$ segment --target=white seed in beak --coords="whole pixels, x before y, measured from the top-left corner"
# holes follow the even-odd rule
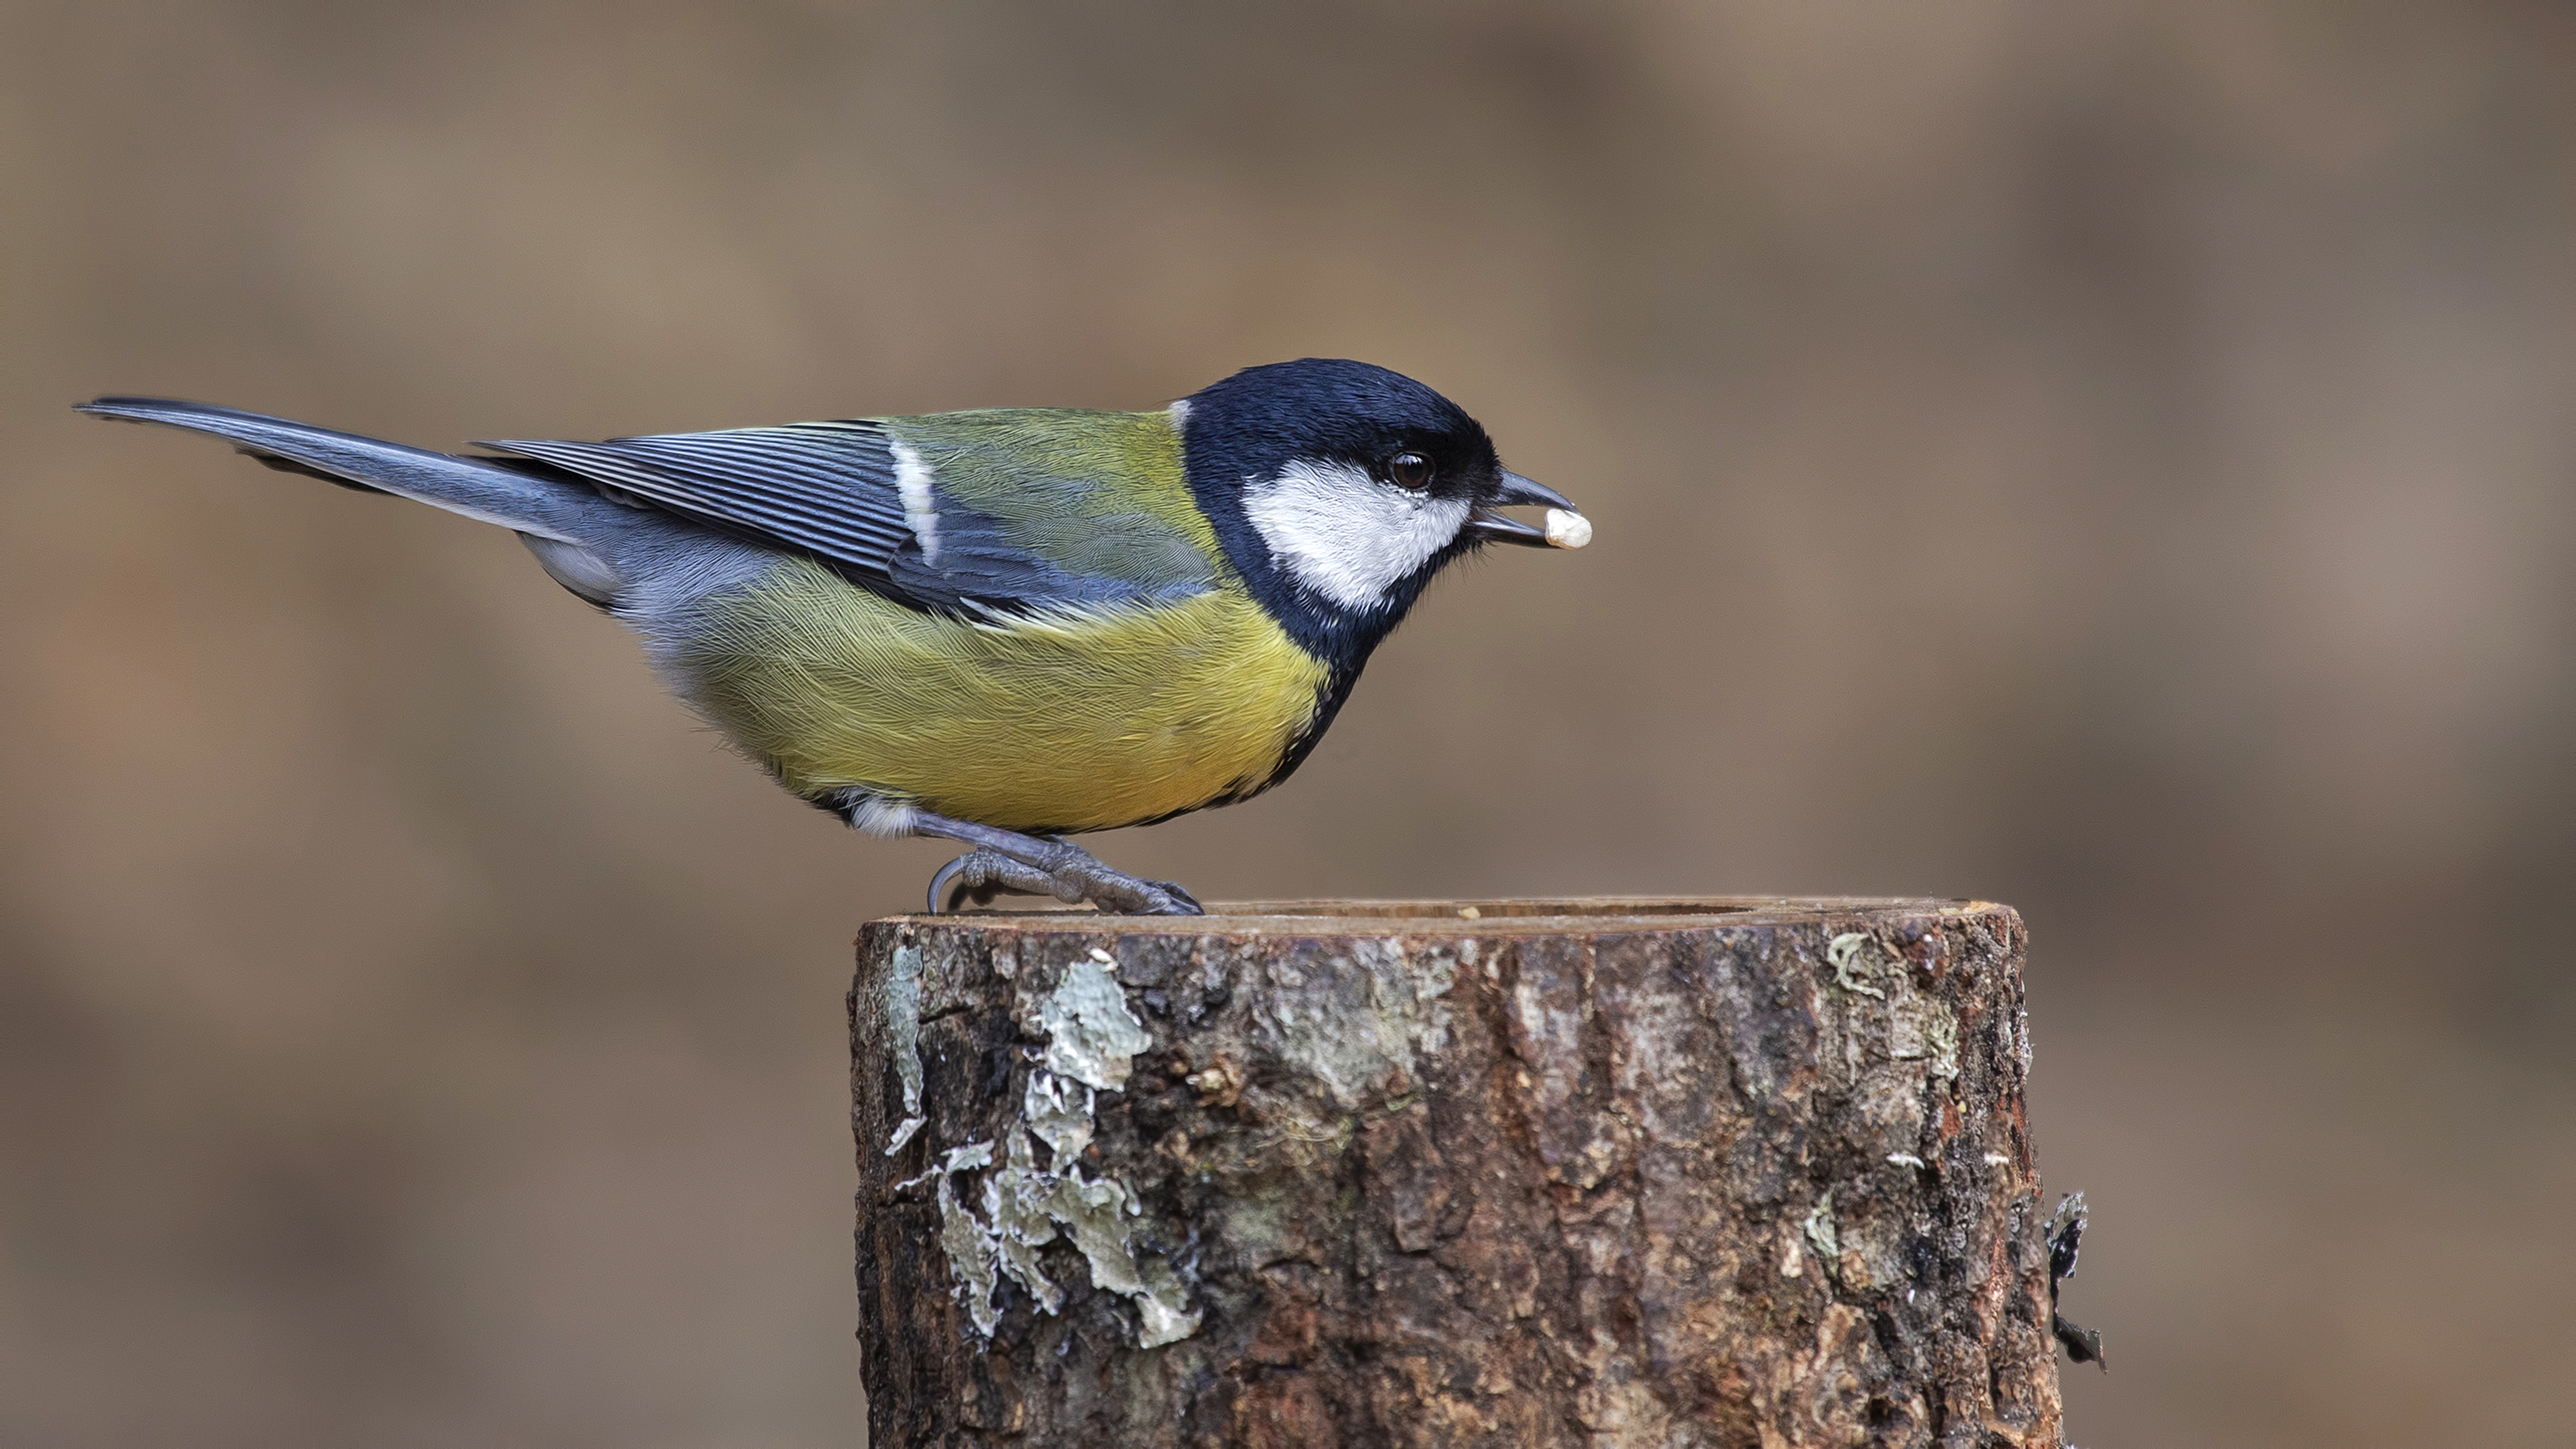
[[[1569,510],[1552,508],[1546,511],[1544,518],[1545,537],[1550,545],[1566,549],[1581,549],[1592,540],[1593,531],[1591,523],[1581,514]]]

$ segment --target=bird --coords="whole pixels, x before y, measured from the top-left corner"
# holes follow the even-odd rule
[[[629,627],[665,685],[789,791],[871,835],[938,837],[966,847],[931,879],[931,913],[1021,893],[1117,913],[1194,916],[1204,909],[1184,886],[1122,873],[1068,838],[1245,800],[1288,779],[1333,723],[1368,660],[1442,568],[1487,544],[1582,548],[1592,525],[1564,495],[1505,469],[1484,427],[1428,385],[1367,362],[1312,358],[1250,367],[1159,409],[994,408],[578,441],[478,440],[473,453],[444,453],[235,409],[168,399],[108,395],[76,407],[97,417],[210,433],[266,466],[421,503],[512,530],[555,583]],[[1547,510],[1538,526],[1505,514],[1515,506]]]

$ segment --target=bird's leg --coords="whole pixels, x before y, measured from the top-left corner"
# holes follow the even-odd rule
[[[938,896],[957,887],[987,900],[992,889],[1051,895],[1068,902],[1088,902],[1105,911],[1135,914],[1196,915],[1204,912],[1188,891],[1170,883],[1148,882],[1116,870],[1086,851],[1060,839],[1045,839],[917,810],[910,824],[914,833],[959,841],[976,848],[949,864],[934,878],[932,907],[935,912],[945,905]]]

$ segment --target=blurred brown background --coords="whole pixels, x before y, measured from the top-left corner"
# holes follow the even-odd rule
[[[2115,1369],[2066,1375],[2078,1444],[2563,1445],[2576,1336],[2576,980],[2567,925],[2576,774],[2576,11],[2528,4],[2018,4],[128,5],[0,4],[0,1440],[12,1445],[851,1445],[859,1440],[841,1004],[854,925],[912,904],[940,850],[857,839],[727,756],[653,685],[621,632],[561,593],[497,530],[255,469],[206,440],[88,423],[66,405],[104,390],[195,396],[433,445],[1016,403],[1146,407],[1251,363],[1319,353],[1377,360],[1446,390],[1599,523],[1590,553],[1498,557],[1438,586],[1293,786],[1256,803],[1097,843],[1113,860],[1216,896],[1641,891],[1920,892],[2011,900],[2032,922],[2037,1126],[2050,1189],[2089,1188],[2098,1215],[2068,1312],[2108,1334]]]

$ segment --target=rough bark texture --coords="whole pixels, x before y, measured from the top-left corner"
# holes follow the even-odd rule
[[[852,1003],[861,1329],[873,1444],[1251,1445],[2058,1446],[2060,1413],[2039,1183],[2024,1116],[2023,926],[2010,908],[1980,902],[1735,900],[1233,905],[1194,921],[1045,913],[896,918],[865,927]]]

